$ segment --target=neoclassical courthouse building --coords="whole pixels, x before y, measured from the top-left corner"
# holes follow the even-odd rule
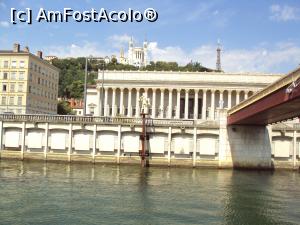
[[[150,99],[150,104],[149,113],[151,118],[172,119],[218,120],[218,109],[224,108],[228,109],[237,104],[283,76],[279,74],[242,73],[206,72],[174,72],[152,71],[105,71],[103,74],[100,70],[96,86],[89,86],[87,96],[87,113],[97,116],[107,116],[136,117],[140,117],[140,106],[139,99],[143,94]],[[103,82],[101,77],[104,76]]]

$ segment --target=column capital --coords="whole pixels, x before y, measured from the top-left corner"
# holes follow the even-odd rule
[[[160,88],[159,87],[160,91],[165,91],[165,88]]]
[[[173,91],[173,88],[169,88],[168,91],[171,92]]]
[[[224,89],[220,89],[219,91],[222,95],[224,93]]]
[[[127,88],[130,93],[132,90],[131,86],[130,88]]]
[[[197,93],[198,94],[200,90],[201,89],[194,89],[195,95]]]
[[[185,89],[185,92],[188,93],[189,93],[190,89]]]
[[[236,94],[237,92],[238,94],[242,91],[240,90],[236,90]]]
[[[215,93],[217,91],[214,89],[210,89],[211,93]]]
[[[175,89],[178,90],[176,91],[180,93],[182,89],[180,88]]]
[[[229,95],[230,94],[231,94],[233,90],[229,89],[231,90],[227,90]]]
[[[205,89],[207,88],[203,88],[201,89],[203,93],[205,93],[209,90]]]
[[[112,87],[112,90],[115,92],[117,88],[116,87]]]

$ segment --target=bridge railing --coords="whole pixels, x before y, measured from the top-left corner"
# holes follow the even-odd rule
[[[229,115],[233,114],[238,111],[244,108],[261,99],[280,89],[289,85],[293,82],[294,82],[300,78],[300,68],[297,68],[297,69],[284,76],[275,82],[269,85],[243,101],[236,105],[231,108],[228,112]]]
[[[26,114],[22,115],[8,114],[0,114],[0,121],[21,122],[33,122],[64,123],[68,123],[91,124],[106,124],[141,125],[142,123],[142,118],[124,117],[104,117],[82,116],[56,115],[48,115]],[[146,124],[149,126],[161,126],[184,127],[192,127],[196,126],[211,127],[218,127],[218,121],[206,121],[187,119],[158,119],[146,118]]]

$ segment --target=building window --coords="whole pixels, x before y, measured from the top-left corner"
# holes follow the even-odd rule
[[[31,92],[31,86],[29,86],[28,91],[30,94]]]
[[[19,67],[22,68],[26,67],[25,66],[25,61],[20,61]]]
[[[17,61],[16,63],[16,61],[12,61],[11,64],[11,68],[16,68]]]
[[[19,80],[23,80],[24,78],[24,74],[26,73],[23,72],[19,72]]]
[[[3,64],[4,68],[8,68],[9,62],[8,61],[4,61],[4,66]]]
[[[17,101],[18,106],[21,106],[22,104],[22,96],[18,96],[18,103]]]
[[[3,84],[2,87],[2,91],[5,92],[7,91],[7,84]]]
[[[18,87],[18,92],[23,92],[23,84],[19,84]]]
[[[2,96],[1,101],[1,105],[6,105],[6,96]]]
[[[16,72],[11,72],[11,76],[10,74],[11,80],[15,80],[16,78]]]
[[[8,72],[3,72],[3,79],[8,79]]]
[[[32,73],[30,73],[29,80],[30,81],[32,81]]]
[[[11,83],[10,86],[10,92],[15,92],[15,83]]]
[[[38,84],[40,84],[40,78],[38,78]]]
[[[12,95],[9,99],[9,105],[14,105],[14,97]]]
[[[34,71],[37,71],[37,65],[34,65]]]

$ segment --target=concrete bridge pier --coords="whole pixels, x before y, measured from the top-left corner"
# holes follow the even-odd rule
[[[272,153],[271,145],[270,136],[269,138],[268,130],[266,126],[251,126],[234,125],[226,127],[227,129],[229,140],[229,144],[234,168],[259,168],[272,169],[271,151]]]
[[[271,147],[271,142],[268,130],[266,126],[260,126],[255,125],[251,126],[245,125],[233,125],[227,126],[227,114],[225,110],[220,112],[220,143],[219,152],[220,156],[219,161],[219,167],[226,167],[233,166],[234,168],[257,169],[269,169],[273,168],[271,157],[272,148]]]

